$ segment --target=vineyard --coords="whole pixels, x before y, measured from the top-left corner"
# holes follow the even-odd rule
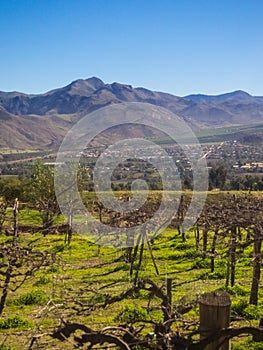
[[[135,247],[113,248],[101,246],[72,231],[67,220],[61,216],[55,203],[52,191],[48,191],[48,175],[35,171],[34,187],[28,182],[22,185],[17,179],[2,184],[2,197],[0,219],[1,236],[0,271],[1,285],[0,308],[0,350],[41,349],[187,349],[191,350],[204,349],[215,339],[231,339],[231,350],[262,349],[263,333],[261,327],[263,312],[263,291],[260,282],[262,233],[263,194],[259,192],[210,192],[201,216],[193,227],[185,229],[182,222],[191,198],[191,193],[185,192],[181,198],[177,215],[166,230],[153,233],[147,231],[139,232]],[[200,297],[206,293],[215,291],[227,292],[231,299],[230,327],[215,332],[209,336],[200,336],[199,311]],[[116,215],[104,208],[93,193],[83,193],[83,201],[95,217],[108,225],[122,227],[147,221],[159,205],[161,192],[151,191],[146,203],[137,214]],[[115,196],[124,200],[131,194],[126,192],[116,192]],[[31,188],[30,196],[24,188]],[[43,178],[45,191],[41,192]],[[23,199],[19,203],[16,197]]]
[[[263,1],[152,1],[94,0],[36,1],[0,0],[1,57],[0,116],[0,350],[263,350],[263,116],[262,65]]]

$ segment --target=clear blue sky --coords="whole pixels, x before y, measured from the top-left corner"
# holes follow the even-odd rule
[[[97,76],[109,83],[116,81],[155,90],[168,92],[181,96],[192,93],[201,93],[216,94],[241,89],[255,95],[263,95],[263,0],[49,0],[0,0],[0,30],[1,36],[0,69],[0,90],[5,91],[15,90],[30,93],[41,93],[67,84],[76,79]]]

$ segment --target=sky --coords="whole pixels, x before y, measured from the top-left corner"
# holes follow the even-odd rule
[[[64,86],[79,78],[85,79],[96,75],[107,83],[118,82],[183,96],[194,93],[217,94],[238,90],[243,90],[253,95],[263,95],[263,0],[257,0],[34,0],[0,0],[0,31],[1,35],[0,56],[0,91],[19,91],[27,93],[42,93],[55,88]]]

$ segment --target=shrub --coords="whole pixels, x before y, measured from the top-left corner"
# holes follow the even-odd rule
[[[225,278],[225,270],[219,269],[217,271],[211,272],[207,274],[207,278],[212,280],[223,279]]]
[[[259,319],[262,314],[262,311],[258,306],[254,305],[248,305],[244,310],[244,316],[245,318],[250,320],[255,319]]]
[[[48,299],[47,295],[43,291],[39,290],[34,290],[30,292],[21,296],[14,301],[14,304],[17,305],[43,305]]]
[[[249,292],[242,286],[238,284],[234,285],[236,286],[230,287],[226,287],[223,289],[227,292],[232,295],[239,296],[244,296],[248,294]]]
[[[13,316],[15,317],[11,317],[4,319],[0,319],[0,329],[15,329],[19,328],[20,329],[25,329],[30,328],[34,325],[33,324],[32,322],[22,318],[23,317],[17,316]]]
[[[135,308],[130,306],[125,306],[123,310],[116,316],[115,320],[118,321],[122,322],[131,323],[139,321],[148,319],[148,315],[145,309],[144,309],[140,307],[139,306]]]
[[[246,300],[242,299],[238,300],[240,301],[234,302],[233,303],[231,309],[235,314],[240,316],[243,317],[245,316],[245,309],[247,308],[248,304],[248,302]]]

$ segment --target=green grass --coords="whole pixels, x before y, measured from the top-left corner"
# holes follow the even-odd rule
[[[230,134],[242,131],[255,131],[255,130],[259,131],[263,131],[263,125],[261,122],[260,124],[250,125],[235,126],[218,128],[205,129],[198,133],[198,136],[202,136],[219,135]]]
[[[56,253],[57,259],[49,266],[44,266],[28,279],[24,285],[16,291],[9,293],[6,307],[0,321],[0,344],[5,340],[4,346],[19,350],[28,348],[29,329],[35,332],[49,332],[60,323],[61,318],[74,322],[84,323],[88,326],[98,330],[110,325],[116,325],[126,320],[138,320],[143,317],[158,322],[162,317],[160,302],[156,297],[152,298],[148,311],[148,292],[142,291],[136,295],[131,295],[128,299],[94,310],[91,306],[104,303],[108,295],[116,296],[132,287],[133,281],[129,271],[130,266],[123,259],[124,249],[103,247],[99,248],[84,236],[74,234],[70,248],[65,243],[64,236],[53,233],[45,237],[40,233],[25,233],[20,235],[18,240],[21,245],[42,251],[51,251]],[[259,305],[255,307],[248,304],[252,274],[252,248],[248,246],[236,264],[236,286],[225,288],[226,261],[225,256],[225,246],[218,247],[218,257],[215,261],[215,271],[211,274],[209,256],[203,259],[201,253],[196,249],[193,232],[187,232],[187,242],[182,242],[181,238],[176,230],[169,228],[155,238],[152,244],[153,253],[159,270],[159,275],[156,274],[149,252],[145,247],[143,261],[139,274],[139,278],[150,278],[160,285],[164,284],[167,277],[171,277],[173,281],[173,308],[191,304],[193,308],[183,317],[191,322],[198,322],[198,298],[204,292],[222,289],[230,294],[232,301],[232,315],[235,319],[230,326],[258,325],[259,318],[263,313],[263,289],[260,285],[259,296]],[[24,209],[19,212],[19,222],[29,225],[39,225],[39,212],[32,210]],[[40,346],[51,349],[72,349],[72,345],[66,342],[62,343],[45,336],[40,342]],[[261,349],[248,339],[233,339],[232,348],[236,350],[249,349]],[[219,200],[227,193],[211,193],[209,200]],[[0,244],[4,245],[11,241],[12,237],[1,234],[0,239]],[[152,331],[151,325],[146,325],[145,333]],[[22,321],[15,326],[15,317]],[[15,333],[16,329],[20,331],[19,339]],[[209,232],[209,248],[211,244],[211,236]],[[95,194],[86,195],[91,197]]]
[[[256,133],[263,133],[263,125],[261,122],[260,124],[250,125],[235,126],[218,128],[214,128],[204,129],[195,133],[200,142],[204,143],[211,142],[216,143],[214,142],[219,142],[227,140],[233,140],[239,136],[242,135],[252,135]]]
[[[213,143],[213,144],[227,140],[231,139],[234,140],[239,135],[244,134],[248,135],[252,135],[256,133],[263,133],[263,123],[252,125],[233,126],[227,127],[205,128],[199,131],[196,131],[195,134],[198,140],[203,143]],[[160,144],[170,144],[174,142],[168,137],[164,137],[162,138],[148,138],[151,140]],[[188,141],[191,143],[191,140]]]
[[[26,208],[19,211],[19,223],[22,224],[29,225],[33,225],[40,226],[42,223],[41,217],[41,213],[39,211],[31,209]]]
[[[33,235],[24,235],[20,237],[20,244],[28,244],[41,250],[52,249],[57,252],[58,259],[53,265],[39,270],[34,277],[14,293],[10,293],[5,311],[5,317],[10,318],[16,315],[30,322],[30,328],[34,323],[41,324],[41,330],[49,329],[58,325],[60,316],[68,318],[72,321],[84,322],[96,329],[100,329],[108,325],[115,325],[124,320],[132,318],[148,317],[156,321],[160,320],[162,316],[158,301],[155,297],[151,303],[151,312],[147,315],[147,293],[145,292],[102,309],[77,315],[76,308],[82,310],[76,301],[86,304],[92,304],[103,303],[107,294],[118,295],[133,285],[129,273],[129,267],[121,258],[124,252],[120,249],[101,247],[99,254],[98,247],[90,242],[83,236],[74,235],[72,245],[68,248],[64,243],[64,237],[59,235],[49,235],[45,238],[40,234]],[[173,278],[173,306],[192,303],[196,305],[199,295],[205,291],[210,291],[220,288],[224,288],[224,279],[212,278],[209,272],[209,259],[202,260],[199,253],[193,248],[193,237],[189,237],[188,242],[182,243],[180,238],[173,229],[169,229],[164,232],[163,236],[159,236],[152,245],[155,258],[160,272],[160,276],[156,275],[149,253],[145,250],[143,263],[139,274],[141,278],[150,278],[159,284],[164,283],[166,276]],[[251,267],[243,262],[237,265],[237,273],[241,270],[246,276],[241,285],[238,284],[234,287],[227,290],[231,295],[234,304],[233,313],[244,317],[242,324],[246,323],[245,317],[246,315],[250,323],[256,320],[262,309],[242,304],[242,300],[248,300],[249,288],[251,280]],[[41,312],[49,300],[60,306],[52,312]],[[198,308],[195,306],[186,318],[192,320],[198,320]],[[219,271],[225,271],[219,258],[216,262],[215,276]],[[11,336],[9,344],[14,345],[15,341]],[[63,348],[63,343],[55,345]],[[260,289],[261,299],[263,293]]]

